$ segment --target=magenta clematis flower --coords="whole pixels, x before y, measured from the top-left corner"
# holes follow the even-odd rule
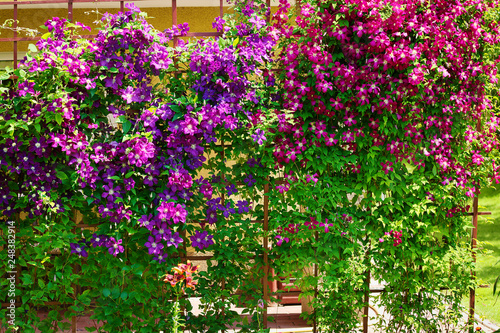
[[[186,119],[180,123],[180,125],[183,130],[184,134],[189,135],[194,135],[197,131],[198,121],[195,119],[190,117],[186,117]]]
[[[119,253],[123,253],[124,252],[124,248],[122,244],[122,239],[117,240],[113,237],[110,237],[106,245],[108,248],[108,252],[112,255],[116,257]]]
[[[187,215],[187,211],[179,204],[177,204],[174,209],[173,211],[172,218],[173,222],[177,224],[178,223],[184,223],[186,220]]]

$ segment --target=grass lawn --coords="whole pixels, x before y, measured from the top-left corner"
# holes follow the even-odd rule
[[[495,189],[484,189],[479,198],[480,211],[489,211],[493,214],[489,217],[485,216],[480,216],[478,224],[478,238],[479,242],[484,242],[482,245],[484,249],[492,250],[491,254],[479,254],[477,260],[477,274],[480,283],[490,285],[490,288],[478,288],[476,291],[476,311],[478,315],[483,316],[495,324],[500,325],[500,298],[496,301],[497,296],[492,296],[492,289],[495,279],[500,273],[500,185]]]

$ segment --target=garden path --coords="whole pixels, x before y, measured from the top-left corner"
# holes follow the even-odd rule
[[[268,315],[273,317],[277,320],[274,322],[270,322],[268,327],[271,327],[271,333],[312,333],[312,325],[308,325],[308,323],[300,317],[301,312],[302,310],[300,305],[286,305],[284,306],[280,306],[268,307]],[[84,327],[94,326],[94,321],[89,318],[89,316],[76,317],[77,324],[77,328],[76,332],[88,332]],[[486,320],[482,321],[478,318],[475,318],[480,324],[483,333],[493,333],[500,328]],[[377,315],[385,315],[382,307],[381,308],[374,305],[370,307],[370,317],[374,317]],[[199,311],[200,302],[199,298],[190,298],[194,313],[202,314],[200,310]],[[374,319],[369,319],[369,333],[384,333],[374,328],[375,321]],[[234,333],[238,331],[236,327],[232,327],[225,332],[230,333]],[[234,310],[241,314],[244,308],[234,308]],[[57,333],[71,333],[71,330],[62,330]],[[47,313],[40,312],[40,315],[43,319]],[[35,333],[43,333],[36,329]]]

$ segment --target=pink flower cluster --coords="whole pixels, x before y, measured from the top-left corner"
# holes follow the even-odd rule
[[[168,224],[175,223],[173,224],[181,223],[185,223],[186,221],[187,212],[185,208],[181,204],[177,204],[174,202],[162,202],[157,209],[158,213],[158,218],[163,221],[167,221]]]
[[[288,243],[290,240],[289,235],[297,234],[299,231],[299,225],[297,224],[289,223],[287,227],[281,228],[283,227],[279,227],[276,231],[278,235],[275,236],[276,242],[277,245],[280,246],[284,243],[282,242]],[[287,236],[282,236],[285,232]]]
[[[283,37],[281,58],[283,69],[279,76],[283,91],[283,107],[294,112],[293,121],[286,121],[284,114],[277,113],[279,124],[273,154],[279,167],[296,162],[305,167],[310,161],[303,156],[309,147],[338,147],[346,154],[355,156],[361,153],[358,147],[385,147],[385,153],[378,153],[380,169],[386,175],[398,172],[403,164],[412,164],[422,172],[436,168],[442,178],[452,179],[452,183],[470,196],[477,194],[477,186],[471,176],[471,171],[481,167],[485,159],[484,155],[500,146],[495,130],[500,126],[499,119],[488,110],[491,104],[485,93],[484,80],[496,81],[498,59],[491,63],[470,56],[480,51],[484,43],[494,45],[500,42],[499,26],[493,21],[486,26],[483,16],[492,5],[476,0],[449,3],[442,1],[429,4],[429,9],[421,1],[391,0],[391,14],[386,18],[383,3],[354,0],[321,2],[305,1],[294,28],[288,22],[290,4],[283,0],[273,17],[274,27]],[[456,126],[465,116],[472,123],[482,117],[487,120],[482,130],[470,125],[465,134]],[[464,145],[464,139],[473,145],[469,161],[459,154]],[[345,163],[345,171],[354,173],[363,172],[361,165]],[[466,8],[478,8],[473,15]]]
[[[389,232],[385,232],[384,236],[392,237],[393,239],[393,246],[396,247],[402,243],[401,236],[402,238],[402,231],[396,231],[392,230]],[[381,243],[385,241],[385,239],[384,238],[380,238],[379,241]]]

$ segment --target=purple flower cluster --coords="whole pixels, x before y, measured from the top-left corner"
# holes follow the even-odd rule
[[[176,204],[173,202],[162,202],[157,209],[158,213],[157,218],[162,221],[167,221],[168,224],[175,223],[173,224],[181,223],[185,223],[186,221],[187,212],[184,207],[180,204]]]
[[[208,247],[213,244],[214,244],[213,240],[213,235],[208,235],[208,231],[203,231],[201,232],[197,230],[194,235],[190,237],[193,247],[195,247],[201,250]]]
[[[117,240],[113,237],[105,235],[100,235],[94,233],[88,242],[82,240],[77,243],[70,243],[71,252],[87,258],[88,254],[86,248],[88,248],[92,245],[93,248],[100,247],[105,247],[111,255],[116,256],[120,253],[124,252],[124,247],[122,244],[122,239]]]
[[[110,223],[110,231],[126,232],[125,227],[131,224],[148,230],[143,243],[151,255],[160,262],[164,261],[168,252],[184,242],[178,231],[184,230],[195,198],[206,206],[206,218],[209,223],[216,223],[220,211],[225,218],[232,214],[249,212],[249,202],[227,202],[223,207],[214,187],[214,180],[194,180],[205,160],[205,147],[215,141],[220,129],[233,130],[244,127],[260,99],[249,77],[270,61],[275,40],[260,32],[264,21],[252,12],[252,21],[233,29],[224,27],[226,43],[210,40],[179,44],[175,49],[168,45],[175,36],[185,35],[190,28],[185,23],[162,32],[155,30],[134,5],[128,4],[125,13],[103,15],[101,29],[94,40],[79,39],[66,20],[55,18],[45,23],[51,35],[37,42],[38,54],[26,56],[20,66],[26,74],[17,81],[14,88],[0,93],[0,111],[6,122],[11,122],[15,129],[8,137],[0,137],[0,211],[9,216],[22,210],[29,213],[30,218],[50,213],[65,213],[71,205],[80,201],[98,213],[100,223]],[[105,247],[114,257],[125,250],[122,241],[106,235],[93,235],[90,242],[71,243],[71,252],[86,257],[88,247]],[[189,68],[189,74],[177,80],[171,80],[176,61]],[[214,241],[204,230],[194,238],[200,248],[206,248]],[[168,89],[152,83],[157,76],[168,81]],[[248,37],[240,36],[241,43],[233,43],[234,36],[244,30]],[[22,205],[14,199],[18,193],[24,193]],[[246,181],[251,187],[256,181],[249,173]],[[218,18],[216,27],[222,29],[225,20]],[[188,54],[187,60],[180,60],[179,54]],[[232,193],[238,192],[233,185],[227,188]],[[88,28],[77,23],[77,27]]]

